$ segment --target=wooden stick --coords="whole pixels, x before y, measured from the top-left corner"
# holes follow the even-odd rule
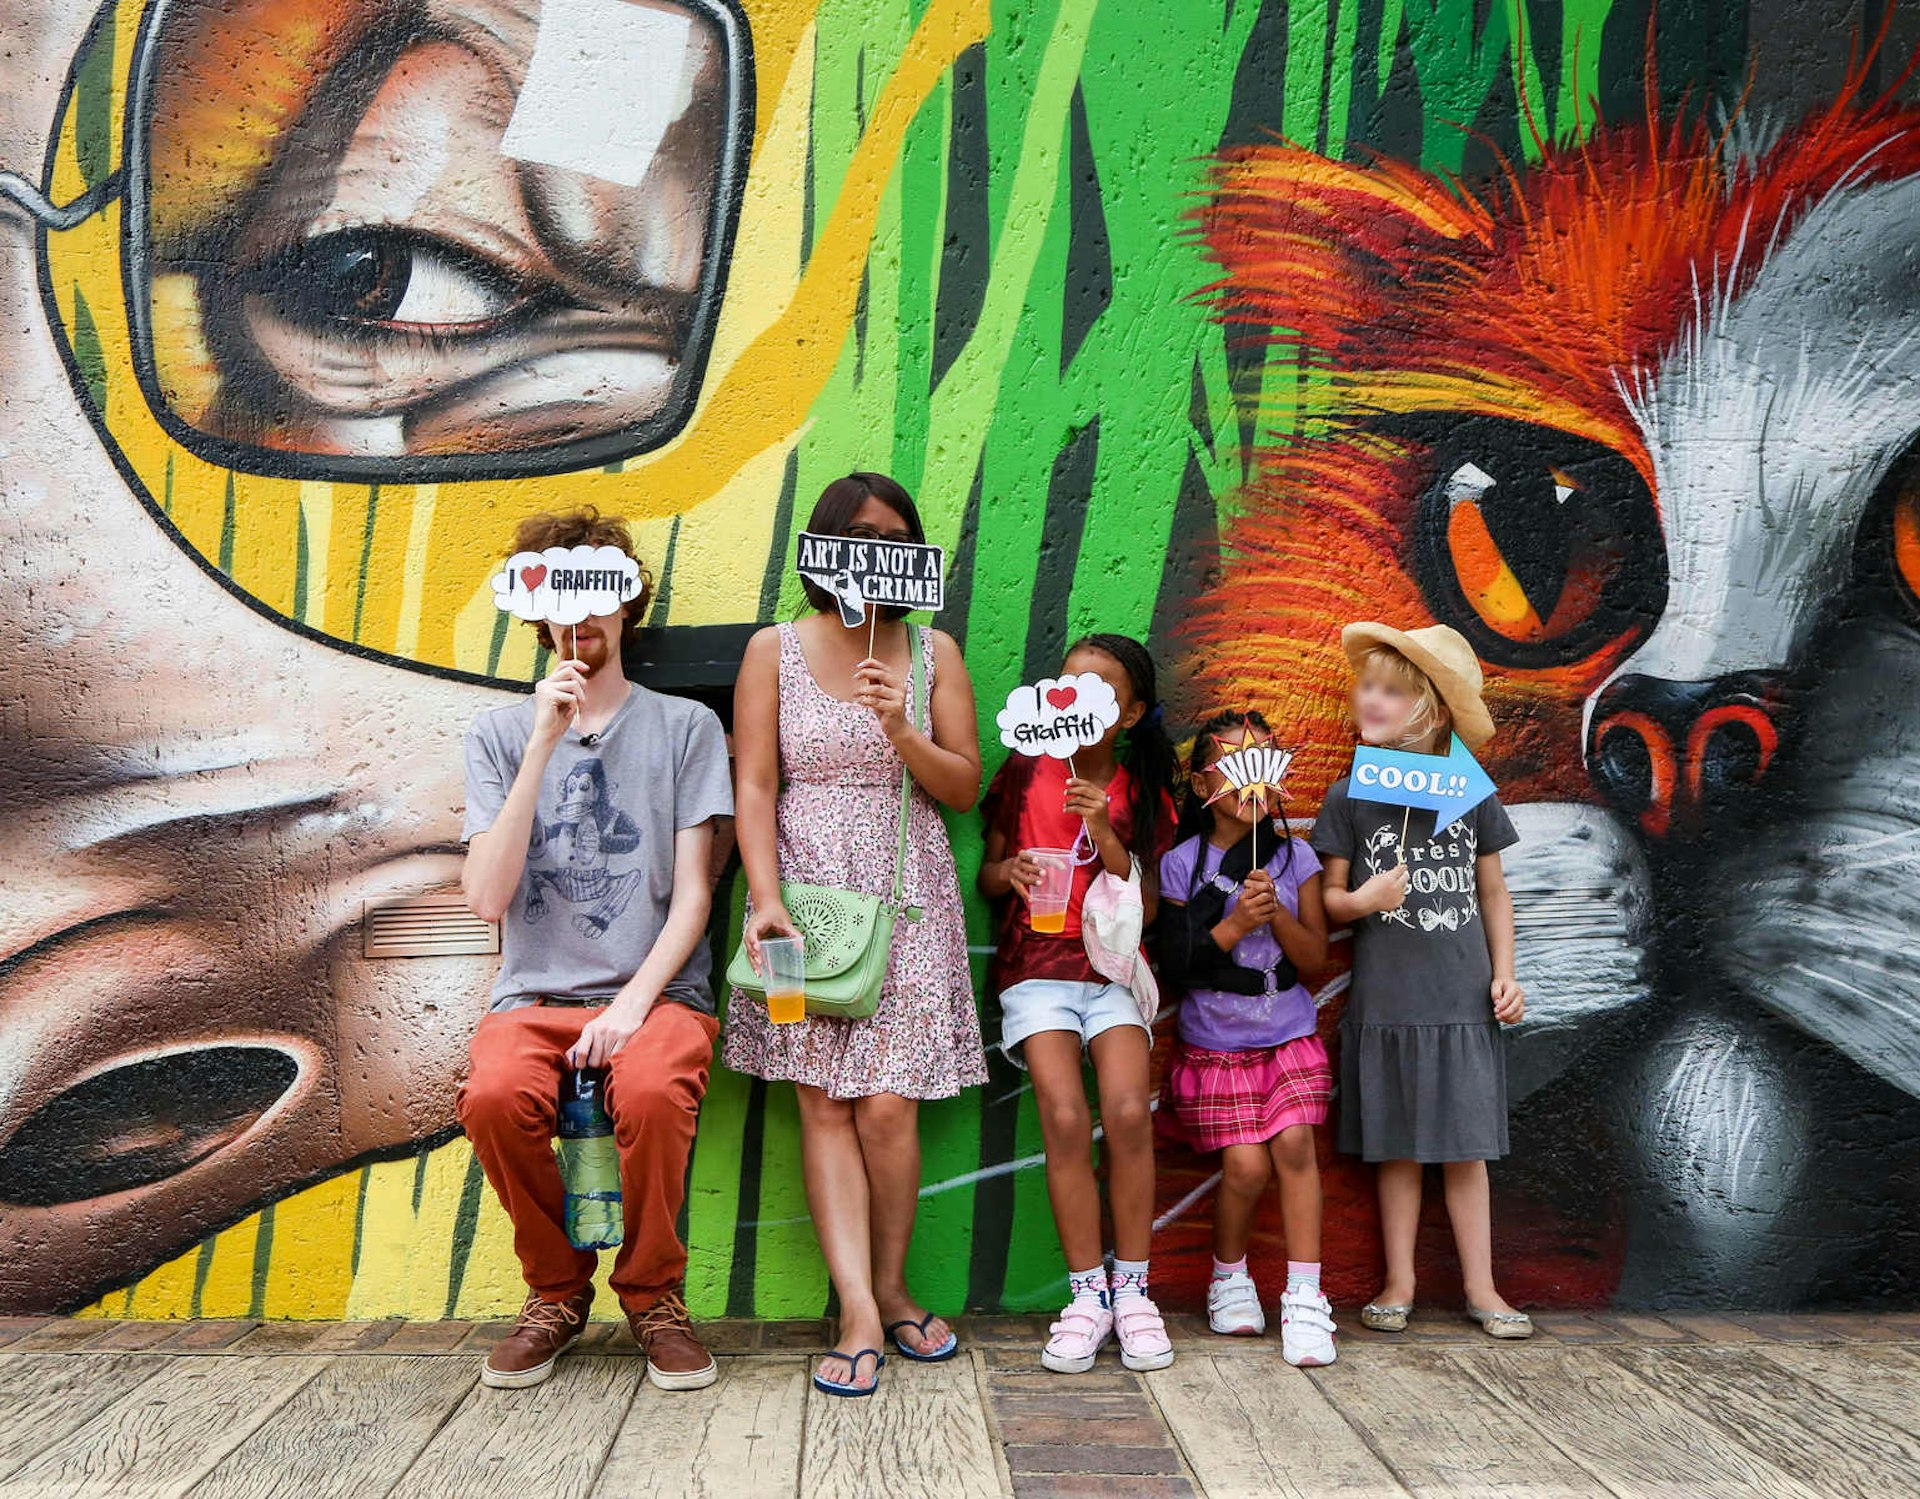
[[[1400,861],[1403,865],[1407,863],[1406,852],[1406,841],[1411,810],[1410,804],[1404,809],[1403,824],[1399,842]]]
[[[868,606],[869,630],[869,660],[874,657],[877,630],[877,606],[869,602]]]

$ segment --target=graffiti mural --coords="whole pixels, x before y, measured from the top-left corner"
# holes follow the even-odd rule
[[[664,687],[723,697],[747,631],[802,604],[790,563],[796,509],[849,467],[898,474],[952,560],[946,614],[989,705],[1093,627],[1151,638],[1187,721],[1252,700],[1301,744],[1300,816],[1345,756],[1332,627],[1358,613],[1458,626],[1485,661],[1502,734],[1491,762],[1525,838],[1509,863],[1534,1014],[1513,1038],[1516,1155],[1494,1175],[1512,1292],[1544,1303],[1836,1303],[1920,1288],[1920,984],[1910,963],[1920,470],[1914,298],[1920,127],[1902,71],[1917,23],[1842,6],[1465,0],[111,0],[97,11],[0,0],[12,49],[0,125],[0,571],[15,618],[0,643],[0,750],[14,807],[0,926],[0,1309],[148,1316],[489,1316],[519,1301],[507,1230],[451,1117],[489,959],[366,957],[368,905],[447,887],[458,869],[459,733],[546,665],[486,586],[515,519],[584,502],[628,517],[660,583],[634,669]],[[940,1309],[1055,1306],[1061,1282],[1025,1079],[999,1064],[985,1090],[928,1110],[916,1286]],[[828,1293],[802,1200],[791,1097],[716,1070],[691,1171],[689,1299],[697,1315],[818,1315]],[[1213,1163],[1164,1153],[1157,1278],[1172,1304],[1199,1295]],[[1371,1195],[1362,1173],[1328,1159],[1329,1282],[1338,1299],[1373,1290]]]

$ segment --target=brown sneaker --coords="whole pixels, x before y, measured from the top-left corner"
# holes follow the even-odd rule
[[[686,1304],[678,1293],[669,1292],[645,1310],[627,1312],[628,1323],[647,1361],[647,1378],[655,1387],[669,1391],[693,1390],[711,1385],[717,1378],[717,1363],[694,1334]]]
[[[595,1290],[590,1282],[563,1302],[544,1302],[537,1293],[528,1295],[513,1331],[492,1349],[483,1363],[480,1382],[493,1388],[518,1388],[537,1385],[551,1376],[558,1358],[581,1336]]]

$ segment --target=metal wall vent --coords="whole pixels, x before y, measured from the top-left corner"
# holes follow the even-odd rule
[[[492,954],[500,952],[499,926],[473,915],[459,894],[435,893],[400,900],[365,903],[363,930],[363,955],[368,958],[395,958],[467,954]]]

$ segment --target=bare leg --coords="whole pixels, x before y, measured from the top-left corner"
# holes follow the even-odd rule
[[[1387,1277],[1374,1301],[1380,1305],[1410,1305],[1415,1293],[1414,1251],[1422,1197],[1422,1165],[1413,1161],[1388,1161],[1378,1165],[1377,1190]]]
[[[1092,1163],[1092,1125],[1082,1074],[1082,1044],[1077,1032],[1045,1031],[1026,1038],[1022,1053],[1033,1081],[1043,1137],[1048,1193],[1064,1256],[1070,1271],[1086,1270],[1103,1264],[1098,1186]]]
[[[1155,1163],[1149,1075],[1150,1041],[1145,1031],[1131,1024],[1114,1027],[1095,1037],[1090,1046],[1096,1074],[1109,1175],[1110,1208],[1113,1221],[1116,1259],[1143,1261],[1150,1257],[1155,1185]]]
[[[856,1100],[853,1109],[869,1190],[872,1250],[871,1277],[875,1300],[883,1323],[920,1318],[925,1313],[908,1292],[904,1269],[916,1214],[921,1177],[921,1157],[917,1123],[918,1101],[894,1094],[880,1094]],[[913,1348],[926,1352],[943,1344],[951,1331],[942,1320],[930,1321],[924,1336],[902,1329]]]
[[[1270,1178],[1271,1162],[1266,1145],[1239,1144],[1225,1147],[1222,1156],[1222,1181],[1215,1195],[1212,1252],[1215,1260],[1236,1263],[1246,1255],[1250,1239],[1252,1219]]]
[[[881,1346],[882,1328],[871,1280],[872,1248],[868,1181],[852,1102],[832,1099],[821,1089],[796,1083],[802,1129],[802,1149],[806,1191],[814,1226],[840,1305],[840,1334],[835,1353],[823,1359],[819,1372],[828,1380],[846,1383],[851,1377],[849,1360],[839,1355]],[[873,1383],[872,1360],[862,1361],[857,1383]]]
[[[1445,1198],[1462,1272],[1463,1284],[1469,1307],[1483,1312],[1505,1312],[1514,1310],[1495,1289],[1492,1268],[1489,1181],[1485,1161],[1447,1162],[1443,1167]]]
[[[1286,1250],[1289,1260],[1317,1263],[1321,1258],[1322,1222],[1322,1196],[1313,1126],[1302,1124],[1287,1128],[1268,1143],[1278,1176]]]

